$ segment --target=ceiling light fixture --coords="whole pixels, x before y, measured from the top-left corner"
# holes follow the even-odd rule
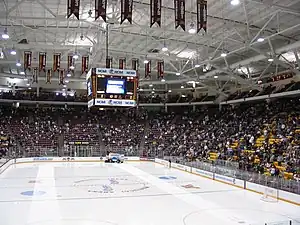
[[[188,31],[190,34],[195,34],[196,32],[195,26],[193,22],[190,24],[190,27]]]
[[[145,59],[144,61],[144,65],[145,64],[149,63],[149,60]]]
[[[16,55],[17,54],[16,50],[12,49],[10,52],[11,55]]]
[[[165,82],[165,81],[164,77],[162,80],[161,78],[161,82]]]
[[[30,84],[28,83],[25,85],[30,86]]]
[[[71,73],[67,73],[66,77],[67,75],[67,77],[71,77]]]
[[[221,52],[221,57],[226,57],[227,55],[227,53],[223,52],[222,54]]]
[[[90,22],[91,22],[95,19],[92,17],[92,11],[91,8],[88,12],[88,18],[86,20]]]
[[[73,56],[73,59],[77,60],[79,57],[79,56],[76,52]]]
[[[22,64],[18,61],[16,64],[17,67],[20,67],[21,65]]]
[[[20,72],[20,75],[25,75],[25,72],[21,71],[23,72]]]
[[[240,4],[240,0],[231,0],[230,4],[231,2],[231,5],[235,6]]]
[[[173,90],[168,90],[169,93],[173,92],[171,91]]]
[[[213,77],[216,79],[219,77],[216,75]]]
[[[181,86],[182,90],[184,87],[182,84]]]
[[[65,80],[65,83],[69,83],[69,80]]]
[[[180,73],[178,72],[175,73],[177,74],[175,75],[180,76]]]
[[[168,49],[165,45],[162,49],[163,53],[164,52],[168,51]]]
[[[263,42],[265,39],[262,37],[261,37],[257,39],[257,42]]]
[[[9,39],[8,31],[6,27],[4,30],[4,33],[2,34],[2,38],[6,40]]]
[[[196,63],[195,68],[199,68],[200,66],[201,65],[197,64]]]
[[[273,62],[275,60],[273,58],[269,58],[268,60],[269,62]]]
[[[71,67],[70,65],[70,69],[73,70],[76,68],[72,65]]]

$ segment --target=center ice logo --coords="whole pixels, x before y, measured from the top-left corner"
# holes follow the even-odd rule
[[[74,186],[81,189],[85,189],[87,192],[94,193],[106,194],[113,193],[124,193],[141,191],[149,188],[149,186],[145,183],[141,181],[130,178],[108,178],[107,180],[93,179],[87,179],[74,182]]]

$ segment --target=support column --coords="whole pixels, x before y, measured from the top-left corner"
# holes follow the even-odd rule
[[[15,85],[14,83],[12,86],[12,93],[14,97],[16,93]]]
[[[36,88],[37,88],[36,94],[38,98],[40,93],[39,90],[40,92],[39,88],[39,85],[38,83]]]
[[[166,114],[168,110],[167,107],[166,103],[168,98],[168,86],[169,85],[165,84],[165,97],[164,95],[165,99],[164,104]]]

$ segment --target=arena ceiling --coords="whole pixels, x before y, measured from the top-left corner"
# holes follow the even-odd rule
[[[231,0],[208,0],[208,18],[207,33],[189,34],[190,23],[196,23],[196,0],[186,0],[186,32],[179,28],[175,30],[174,19],[174,0],[162,0],[162,27],[150,27],[150,0],[133,1],[133,20],[132,25],[126,22],[120,25],[120,0],[108,0],[108,53],[114,60],[114,65],[118,65],[117,59],[125,56],[129,68],[131,58],[140,58],[141,87],[147,89],[150,84],[162,84],[161,80],[156,80],[156,63],[152,64],[153,77],[150,81],[143,78],[144,70],[143,62],[145,58],[153,60],[165,60],[165,83],[171,88],[175,88],[192,81],[197,88],[219,93],[228,87],[237,86],[259,88],[256,81],[261,78],[272,74],[290,70],[299,75],[300,19],[300,0],[233,0],[239,4],[231,4]],[[72,16],[67,20],[67,0],[0,0],[0,33],[7,29],[10,38],[8,40],[0,39],[0,43],[3,55],[0,60],[1,82],[2,86],[9,85],[7,79],[24,77],[23,70],[15,65],[18,60],[23,61],[23,52],[29,50],[33,52],[33,66],[38,64],[38,52],[47,52],[47,64],[52,65],[53,53],[62,53],[62,67],[66,67],[68,55],[77,52],[81,55],[90,55],[90,67],[104,67],[106,54],[106,36],[107,24],[100,18],[94,21],[94,0],[81,0],[79,20]],[[85,88],[84,77],[81,73],[81,60],[75,67],[76,73],[69,80],[69,87],[76,89]],[[51,84],[45,84],[45,76],[42,76],[38,85],[47,88],[59,88],[58,81]],[[17,85],[26,87],[27,81],[13,79]],[[17,55],[9,54],[12,49],[16,49]],[[161,51],[165,45],[168,51]],[[222,57],[221,53],[226,53],[226,57]],[[91,9],[92,17],[88,16]]]

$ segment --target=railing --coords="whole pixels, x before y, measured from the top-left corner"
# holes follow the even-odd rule
[[[230,177],[266,186],[281,190],[290,192],[300,194],[300,181],[290,180],[274,176],[269,176],[262,174],[236,169],[224,166],[217,165],[209,163],[196,161],[191,162],[187,162],[185,159],[176,157],[177,158],[171,157],[166,157],[165,155],[164,159],[172,159],[172,161],[180,164],[192,167],[211,172]]]

